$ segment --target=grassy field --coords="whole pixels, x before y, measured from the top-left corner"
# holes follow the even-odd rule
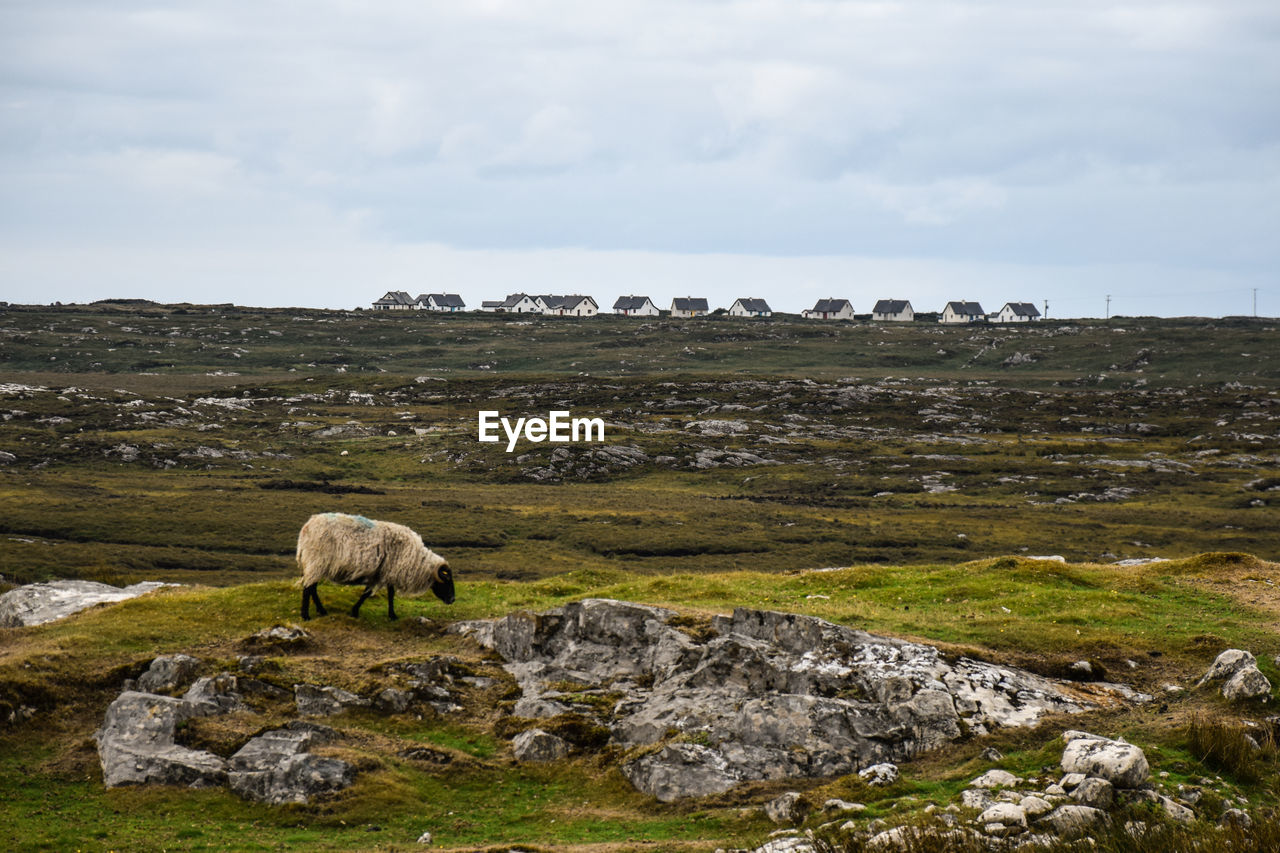
[[[365,686],[387,662],[450,654],[501,680],[494,662],[439,629],[443,619],[484,617],[599,595],[671,606],[695,620],[742,605],[801,612],[1055,674],[1081,658],[1148,692],[1193,681],[1223,647],[1251,648],[1274,681],[1277,628],[1280,346],[1274,321],[1125,318],[1013,328],[706,318],[696,321],[404,315],[116,303],[96,306],[0,307],[0,586],[58,577],[179,581],[184,587],[38,628],[6,630],[0,638],[0,815],[21,849],[409,849],[424,829],[449,849],[709,849],[759,842],[773,826],[741,808],[784,788],[758,785],[696,805],[660,806],[631,791],[608,752],[552,768],[517,768],[494,724],[502,694],[475,693],[454,717],[344,719],[341,725],[365,751],[359,784],[336,799],[306,807],[264,808],[222,793],[102,789],[90,736],[120,684],[158,653],[183,651],[230,666],[250,633],[298,617],[292,553],[298,528],[312,512],[339,510],[408,523],[457,570],[460,600],[449,610],[428,598],[398,602],[403,621],[320,619],[313,650],[274,661],[282,686],[323,670],[331,683]],[[1255,804],[1278,805],[1275,761],[1224,772],[1193,751],[1189,728],[1196,715],[1235,716],[1212,692],[1188,691],[1145,707],[993,736],[1015,771],[1045,765],[1062,728],[1095,726],[1138,741],[1175,783],[1211,773]],[[865,799],[872,819],[942,802],[982,769],[978,740],[904,766],[904,782],[876,793],[847,778],[806,783],[811,795]],[[476,442],[478,410],[528,417],[559,408],[606,421],[604,444],[502,446]],[[231,747],[271,721],[247,719],[192,735]],[[406,743],[427,744],[451,756],[448,772],[395,757]],[[1117,566],[1123,558],[1169,560]]]

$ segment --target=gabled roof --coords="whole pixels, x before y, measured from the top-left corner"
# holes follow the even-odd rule
[[[692,297],[680,298],[678,297],[673,299],[673,310],[684,311],[708,311],[708,304],[707,299],[703,298],[690,298]]]
[[[522,301],[531,297],[523,293],[517,293],[508,295],[505,300],[500,303],[500,307],[509,308],[514,307]]]
[[[504,307],[505,303],[503,300],[482,300],[481,307],[491,307],[495,308],[500,307]]]
[[[772,313],[771,309],[765,299],[751,298],[739,298],[736,302],[741,305],[744,310],[750,312],[763,312]]]
[[[954,314],[969,315],[981,315],[985,313],[979,303],[975,302],[952,301],[947,304],[951,309]]]
[[[1040,313],[1034,304],[1025,302],[1009,302],[1005,307],[1009,308],[1014,315],[1018,316],[1039,317]]]
[[[592,297],[584,295],[570,295],[568,296],[560,297],[560,304],[556,307],[560,310],[572,311],[577,308],[581,303],[588,302],[593,306],[598,307]]]
[[[816,302],[814,308],[810,310],[813,313],[838,313],[846,307],[852,312],[852,307],[847,299],[821,299]]]
[[[532,298],[536,301],[541,302],[547,309],[558,309],[562,307],[567,297],[556,295],[540,295]]]
[[[459,294],[423,294],[419,296],[417,301],[422,304],[429,304],[430,301],[439,306],[446,307],[465,307],[465,304]]]
[[[415,300],[411,298],[407,292],[401,291],[389,291],[384,296],[372,303],[376,305],[381,304],[410,305],[415,304]]]
[[[651,300],[646,296],[620,296],[615,302],[613,306],[613,310],[638,310],[644,307]]]
[[[900,300],[882,299],[877,301],[873,309],[873,313],[878,314],[896,314],[901,313],[910,306],[909,300]]]

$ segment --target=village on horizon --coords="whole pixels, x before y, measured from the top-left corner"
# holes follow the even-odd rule
[[[590,295],[533,295],[514,293],[502,300],[482,301],[479,312],[587,317],[600,314],[599,304]],[[1031,302],[1007,302],[998,312],[987,313],[977,301],[949,301],[938,314],[921,314],[919,318],[952,324],[1033,322],[1047,315],[1047,301],[1044,316]],[[675,297],[665,313],[647,296],[618,296],[612,307],[612,313],[619,316],[656,317],[666,314],[674,318],[692,318],[713,313],[705,297]],[[404,291],[389,291],[371,304],[374,310],[422,310],[446,313],[468,311],[461,295],[445,293],[420,294],[416,299]],[[848,299],[818,299],[814,306],[800,313],[806,319],[835,320],[860,320]],[[880,299],[875,304],[868,318],[877,321],[916,321],[917,315],[909,300]],[[770,317],[774,313],[764,298],[737,298],[728,309],[717,309],[734,317]]]

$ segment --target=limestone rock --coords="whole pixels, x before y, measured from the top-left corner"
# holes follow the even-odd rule
[[[825,801],[822,807],[823,812],[827,814],[860,813],[866,810],[865,804],[851,802],[836,798],[832,798]]]
[[[531,729],[518,734],[512,741],[514,755],[517,760],[524,762],[545,762],[559,760],[569,754],[569,744],[561,738],[540,729]]]
[[[251,739],[229,759],[227,776],[231,789],[244,798],[269,804],[306,803],[315,795],[348,787],[354,779],[354,769],[344,761],[309,754],[308,748],[318,738],[314,730],[272,730]]]
[[[743,780],[721,753],[697,744],[678,743],[666,745],[657,752],[646,755],[622,767],[622,772],[634,787],[651,795],[662,802],[671,802],[681,798],[704,796],[721,793],[733,787]]]
[[[792,791],[784,793],[764,805],[764,811],[767,817],[776,824],[783,825],[794,825],[803,821],[807,813],[800,793]]]
[[[142,692],[157,692],[175,689],[191,681],[201,662],[197,658],[183,654],[159,656],[152,661],[147,671],[137,679],[137,689]]]
[[[689,770],[689,791],[717,792],[744,780],[839,775],[881,763],[900,761],[960,738],[964,727],[979,735],[995,727],[1033,725],[1046,714],[1083,711],[1105,704],[1147,698],[1114,684],[1073,685],[1069,691],[1048,678],[965,658],[948,662],[936,648],[870,634],[807,616],[741,608],[712,620],[711,631],[696,639],[672,625],[673,611],[612,600],[588,599],[541,613],[518,612],[494,621],[462,623],[450,628],[499,653],[521,690],[515,714],[541,718],[571,711],[595,718],[609,727],[614,744],[627,748],[660,744],[672,731],[700,734],[700,744],[676,744],[649,752],[623,773],[643,790],[677,797],[685,786],[676,778]],[[574,703],[573,695],[557,689],[564,683],[608,686],[624,695],[608,714]],[[693,772],[684,765],[691,749],[711,762]],[[662,771],[656,765],[669,758],[674,764]]]
[[[1253,654],[1245,650],[1233,649],[1228,649],[1219,654],[1205,674],[1196,685],[1201,686],[1216,681],[1226,680],[1242,669],[1248,667],[1256,667],[1256,659]]]
[[[177,724],[206,713],[206,709],[180,699],[126,690],[109,706],[102,726],[95,734],[104,783],[108,787],[135,784],[161,784],[205,787],[222,784],[226,779],[225,761],[209,752],[188,749],[175,744]]]
[[[1021,806],[1010,803],[998,803],[989,807],[981,813],[975,821],[979,826],[988,827],[993,824],[1005,829],[1011,828],[1025,829],[1027,825],[1026,815]],[[987,831],[987,834],[1005,834],[1007,833]]]
[[[869,785],[875,787],[891,785],[901,777],[897,766],[891,763],[879,763],[863,769],[857,774]]]
[[[1114,790],[1112,784],[1105,779],[1096,777],[1088,777],[1072,790],[1071,797],[1080,804],[1103,810],[1110,809],[1114,801]]]
[[[207,676],[197,679],[185,693],[183,699],[194,706],[203,704],[205,714],[248,710],[239,691],[239,678],[229,673],[222,673],[216,676]]]
[[[368,701],[346,690],[330,686],[318,686],[307,684],[296,684],[294,687],[298,713],[304,716],[329,716],[342,713],[353,708],[369,706]]]
[[[158,582],[145,582],[121,588],[102,583],[80,580],[56,580],[49,582],[21,586],[0,595],[0,627],[18,627],[39,625],[61,619],[97,604],[118,602],[139,596],[163,587],[175,585]]]
[[[1010,772],[1000,769],[994,769],[971,781],[969,788],[987,789],[1012,787],[1020,783],[1021,779]]]
[[[1257,699],[1263,699],[1270,696],[1271,690],[1271,685],[1269,681],[1256,665],[1249,665],[1241,668],[1228,678],[1221,688],[1222,696],[1231,701],[1237,701]]]
[[[1149,778],[1149,766],[1142,749],[1124,742],[1111,740],[1083,732],[1069,731],[1062,735],[1068,742],[1061,760],[1062,769],[1069,773],[1080,773],[1105,779],[1117,788],[1136,788]],[[1070,789],[1064,781],[1062,787]]]
[[[1055,834],[1067,839],[1085,836],[1092,831],[1105,825],[1109,820],[1108,814],[1102,810],[1082,805],[1063,805],[1041,818],[1038,823],[1052,829]]]

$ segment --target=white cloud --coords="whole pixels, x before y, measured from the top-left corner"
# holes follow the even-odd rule
[[[227,248],[242,241],[328,247],[335,239],[381,251],[438,244],[493,252],[581,247],[603,258],[638,249],[659,256],[919,258],[934,270],[977,263],[1060,270],[1100,263],[1118,268],[1207,270],[1250,279],[1280,265],[1275,233],[1280,192],[1280,8],[1271,0],[1127,0],[863,2],[859,0],[630,0],[585,4],[552,0],[295,4],[230,0],[165,7],[128,0],[111,3],[15,1],[0,7],[0,244],[84,248],[122,241],[144,256]]]

